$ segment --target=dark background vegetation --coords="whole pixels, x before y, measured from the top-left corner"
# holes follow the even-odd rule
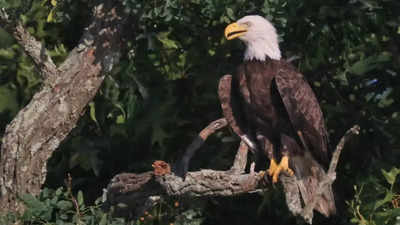
[[[400,224],[400,186],[396,175],[400,173],[400,104],[400,2],[396,0],[310,0],[306,1],[286,0],[260,0],[256,1],[238,0],[125,0],[127,9],[133,17],[130,36],[121,43],[125,47],[123,58],[110,76],[106,77],[101,89],[80,120],[78,125],[53,155],[48,164],[48,177],[42,195],[36,198],[25,196],[28,207],[27,213],[22,217],[26,224],[68,224],[78,220],[84,224],[302,224],[301,220],[289,215],[279,184],[264,195],[254,194],[231,198],[194,199],[178,206],[174,205],[175,199],[165,201],[142,219],[131,221],[113,218],[99,210],[100,201],[95,201],[113,176],[122,172],[142,172],[150,170],[153,160],[162,160],[172,163],[176,161],[200,130],[210,122],[222,116],[217,95],[218,80],[223,74],[232,73],[241,61],[244,47],[239,41],[226,41],[222,33],[227,24],[249,14],[259,14],[269,19],[275,24],[281,39],[281,49],[285,58],[297,56],[293,63],[307,78],[317,95],[326,118],[332,148],[346,130],[355,124],[361,125],[361,134],[347,145],[340,160],[334,187],[339,215],[326,219],[318,214],[313,224]],[[92,1],[83,0],[43,1],[34,2],[21,17],[24,24],[35,37],[45,43],[55,61],[62,61],[77,43],[90,16]],[[16,114],[40,87],[41,80],[30,60],[8,34],[0,30],[0,118],[1,133]],[[202,168],[229,169],[239,141],[230,130],[225,129],[210,138],[192,162],[191,170]],[[73,194],[78,197],[87,217],[78,218],[70,201]],[[63,187],[68,173],[72,176],[71,192]],[[8,1],[7,7],[21,7],[22,1]],[[15,217],[10,216],[0,221],[10,221]],[[56,205],[45,202],[55,198]],[[43,212],[37,210],[42,206]]]

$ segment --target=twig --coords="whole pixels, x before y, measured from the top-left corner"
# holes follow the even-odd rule
[[[313,215],[313,211],[319,199],[326,188],[327,186],[332,184],[336,178],[336,169],[340,155],[344,146],[344,145],[348,140],[348,139],[354,135],[358,135],[361,128],[357,125],[355,125],[345,133],[345,134],[341,139],[336,147],[336,148],[332,156],[332,157],[328,171],[328,172],[321,182],[320,182],[318,187],[316,191],[312,197],[310,202],[304,207],[302,212],[301,215],[305,220],[307,223],[312,224]]]
[[[329,168],[328,173],[335,173],[337,166],[338,161],[342,150],[344,146],[344,145],[348,140],[350,138],[354,135],[358,135],[360,131],[360,129],[359,125],[355,125],[350,129],[349,129],[341,139],[337,145],[332,157]]]
[[[76,210],[76,214],[79,221],[82,215],[80,211],[80,207],[78,202],[76,198],[74,196],[72,192],[72,178],[70,174],[68,172],[67,179],[65,181],[67,187],[67,191],[70,196],[72,202],[73,202],[75,210]]]

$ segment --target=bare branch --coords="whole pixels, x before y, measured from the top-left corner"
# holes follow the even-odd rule
[[[164,188],[169,196],[177,196],[184,195],[193,197],[214,196],[231,196],[246,193],[253,191],[259,187],[259,181],[261,181],[263,177],[259,173],[241,174],[233,174],[228,171],[202,170],[194,172],[188,173],[185,180],[182,179],[172,174],[158,177],[156,179]]]
[[[14,21],[10,20],[8,14],[4,9],[0,9],[0,26],[3,28],[13,36],[21,47],[23,48],[27,55],[31,57],[36,67],[43,77],[45,79],[49,77],[58,75],[58,71],[56,66],[49,55],[43,44],[37,40],[25,29],[20,21]]]
[[[168,174],[161,176],[155,176],[153,172],[149,172],[141,174],[128,174],[126,173],[115,176],[112,180],[107,189],[107,204],[117,206],[123,204],[123,209],[116,209],[118,214],[124,214],[128,211],[135,211],[135,216],[139,216],[159,201],[163,195],[170,196],[183,196],[192,198],[210,196],[231,196],[260,191],[263,187],[263,177],[260,173],[238,174],[234,174],[229,171],[202,170],[194,172],[188,172],[184,179],[173,174]]]
[[[212,134],[216,131],[228,125],[228,123],[226,119],[225,118],[221,118],[211,122],[207,127],[203,129],[187,148],[182,158],[178,163],[175,169],[175,173],[181,177],[184,177],[188,170],[188,167],[191,159],[194,155],[197,150],[202,146],[204,142],[208,137],[208,136]]]
[[[330,173],[335,173],[339,158],[343,148],[344,148],[345,143],[353,136],[356,135],[358,135],[360,131],[360,129],[359,125],[355,125],[351,128],[350,128],[340,140],[336,147],[336,148],[332,156],[332,157],[328,171],[328,175]]]
[[[248,145],[243,141],[241,141],[240,144],[239,148],[235,157],[233,165],[230,170],[232,173],[236,174],[240,174],[244,172],[246,167],[247,161]]]

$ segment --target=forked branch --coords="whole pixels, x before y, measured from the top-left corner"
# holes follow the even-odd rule
[[[301,216],[305,219],[307,223],[312,224],[313,214],[313,209],[314,209],[319,198],[321,198],[322,194],[326,188],[332,184],[336,178],[336,170],[340,155],[345,144],[348,140],[351,137],[359,134],[360,128],[358,125],[355,125],[345,133],[345,134],[340,140],[336,147],[331,159],[328,171],[326,175],[320,183],[313,197],[309,204],[305,206],[301,213]]]

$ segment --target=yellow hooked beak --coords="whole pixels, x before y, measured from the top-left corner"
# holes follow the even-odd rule
[[[243,35],[244,34],[247,32],[247,26],[238,24],[239,23],[230,23],[225,29],[225,38],[226,36],[227,40],[231,40]]]

